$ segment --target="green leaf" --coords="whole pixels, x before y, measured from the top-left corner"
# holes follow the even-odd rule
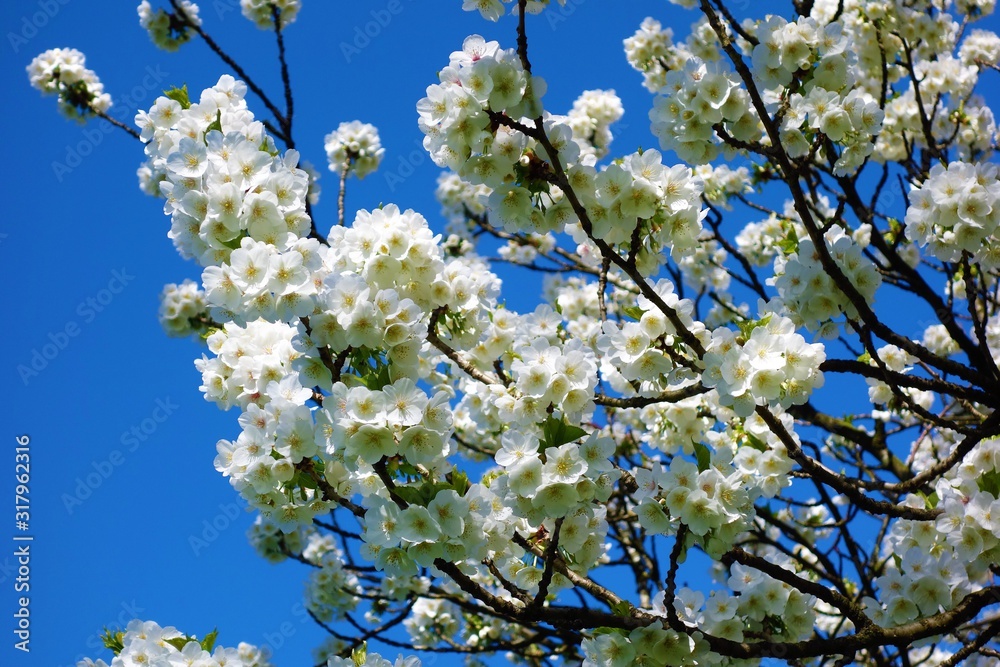
[[[638,321],[646,311],[636,305],[629,305],[622,308],[623,313],[632,318]]]
[[[204,651],[212,652],[218,633],[217,628],[210,632],[201,640],[200,644]]]
[[[362,642],[362,644],[353,650],[351,656],[352,660],[357,667],[361,667],[367,662],[367,649],[366,642]]]
[[[225,246],[233,250],[241,248],[241,243],[243,238],[247,236],[246,234],[242,234],[228,241],[222,241],[221,243]]]
[[[623,628],[603,627],[592,629],[590,633],[594,636],[616,634],[627,638],[629,636],[629,632]]]
[[[750,433],[744,433],[750,446],[759,451],[764,452],[768,451],[767,444],[759,438],[754,435]]]
[[[979,490],[990,494],[996,497],[1000,497],[1000,472],[994,470],[982,475],[977,478],[977,485]]]
[[[407,503],[411,505],[426,505],[426,502],[420,488],[408,486],[397,486],[394,493]]]
[[[617,616],[627,618],[631,616],[634,608],[630,602],[624,600],[613,605],[612,606],[612,612]]]
[[[858,362],[866,364],[870,364],[872,360],[870,353],[866,351],[864,354],[860,355],[857,359]]]
[[[466,473],[455,470],[446,474],[446,478],[450,485],[460,496],[464,496],[468,491],[470,487],[469,477]]]
[[[919,495],[924,499],[926,508],[931,509],[936,508],[939,502],[939,498],[938,493],[934,492],[929,495],[921,491]]]
[[[178,637],[164,640],[165,641],[174,647],[179,651],[182,651],[184,647],[190,640],[188,637]]]
[[[166,97],[179,103],[184,110],[190,108],[191,104],[186,83],[180,88],[175,87],[163,92]]]
[[[699,472],[703,472],[711,467],[711,453],[707,446],[699,442],[693,444],[697,461]]]
[[[582,428],[566,423],[563,418],[557,418],[550,415],[542,427],[544,441],[540,444],[543,450],[550,447],[557,447],[586,436],[587,432]]]
[[[221,111],[217,111],[217,115],[215,120],[210,124],[207,127],[205,131],[205,135],[214,130],[221,132],[222,131],[221,118]]]
[[[124,636],[124,632],[120,631],[113,631],[105,627],[101,639],[104,646],[110,650],[117,656],[124,648],[123,642]]]
[[[750,338],[753,331],[757,328],[768,324],[772,316],[771,314],[768,314],[759,320],[746,319],[739,322],[737,324],[740,330],[742,338],[746,340]]]
[[[798,240],[787,237],[777,242],[777,245],[784,255],[788,255],[797,252],[799,245]]]

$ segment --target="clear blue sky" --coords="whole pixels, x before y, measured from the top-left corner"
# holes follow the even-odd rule
[[[0,220],[0,263],[9,292],[2,358],[5,413],[0,488],[6,509],[0,526],[0,665],[69,667],[82,655],[109,657],[95,648],[99,629],[139,616],[201,635],[218,626],[221,644],[277,642],[274,661],[282,667],[311,665],[311,651],[324,635],[299,613],[305,568],[292,562],[272,567],[254,554],[244,537],[252,515],[227,516],[239,498],[212,466],[216,439],[237,436],[236,412],[224,413],[202,399],[192,362],[203,350],[195,341],[167,339],[156,320],[157,298],[163,284],[200,276],[197,267],[180,259],[166,236],[169,224],[159,202],[139,192],[134,174],[142,159],[141,146],[121,131],[105,132],[96,120],[80,127],[61,118],[53,101],[29,87],[24,68],[36,54],[53,47],[79,48],[117,102],[132,97],[128,123],[136,108],[147,108],[163,89],[186,82],[194,95],[229,69],[197,41],[172,54],[156,50],[138,24],[134,2],[86,2],[82,0],[15,0],[1,3],[3,83],[10,102],[5,109],[5,213]],[[422,212],[436,229],[443,227],[432,191],[439,171],[421,149],[414,105],[467,35],[477,32],[512,48],[515,22],[509,17],[494,25],[461,10],[459,0],[338,3],[307,0],[297,22],[286,33],[296,99],[296,140],[305,158],[324,170],[324,194],[316,213],[318,227],[328,229],[336,217],[335,177],[327,170],[322,138],[342,121],[357,119],[377,125],[387,152],[381,171],[352,184],[347,199],[350,211],[390,202]],[[549,81],[546,108],[564,113],[583,89],[616,88],[627,111],[615,134],[618,153],[653,146],[646,115],[652,100],[624,59],[621,42],[650,14],[673,24],[680,36],[694,17],[658,0],[634,0],[609,6],[596,0],[570,0],[571,11],[534,16],[529,27],[533,68]],[[31,654],[12,650],[15,585],[13,482],[15,435],[31,437]],[[278,101],[280,93],[275,41],[240,16],[237,0],[201,2],[204,26]],[[376,11],[399,9],[360,52],[344,53]],[[514,307],[531,307],[540,286],[526,282],[508,298]],[[201,537],[207,520],[225,528],[196,555],[189,537]],[[16,368],[31,365],[34,351],[54,357],[25,383]],[[413,155],[414,173],[391,191],[385,180]],[[459,664],[444,655],[435,664]],[[263,106],[248,98],[259,117]]]

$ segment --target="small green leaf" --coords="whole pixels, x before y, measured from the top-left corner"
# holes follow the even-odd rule
[[[711,467],[711,453],[707,446],[699,442],[693,444],[697,461],[699,472],[703,472]]]
[[[750,433],[745,433],[748,443],[750,446],[759,451],[764,452],[768,451],[767,444],[759,438],[754,435]]]
[[[870,364],[872,360],[870,353],[866,351],[864,354],[860,355],[857,359],[858,362],[866,364]]]
[[[110,650],[117,656],[124,648],[123,642],[124,636],[124,632],[118,631],[113,631],[105,627],[101,639],[104,646]]]
[[[614,634],[619,634],[619,635],[627,638],[629,636],[629,632],[623,628],[603,627],[592,629],[590,633],[594,636]]]
[[[784,255],[788,255],[797,252],[799,246],[798,241],[792,238],[788,238],[786,237],[778,242],[777,245]]]
[[[977,478],[977,485],[980,491],[991,494],[992,496],[996,497],[1000,496],[1000,473],[994,470],[982,475]]]
[[[236,237],[228,241],[222,241],[221,243],[225,246],[233,250],[241,248],[242,239],[248,236],[244,234]]]
[[[426,505],[426,502],[420,488],[408,486],[397,486],[394,493],[407,503],[411,505]]]
[[[919,494],[925,501],[925,506],[929,509],[933,509],[937,507],[939,500],[938,493],[934,492],[929,495],[921,491]]]
[[[213,650],[214,646],[218,633],[217,628],[210,632],[201,640],[200,644],[203,650],[210,652]]]
[[[170,99],[178,102],[184,110],[190,108],[191,104],[186,83],[180,88],[175,87],[164,91],[164,95]]]
[[[582,428],[566,423],[563,418],[557,418],[550,415],[542,427],[544,440],[541,444],[542,449],[560,446],[586,436],[587,432]]]
[[[205,135],[214,130],[221,132],[222,131],[221,118],[221,111],[217,111],[217,115],[215,120],[210,124],[207,127],[205,131]]]
[[[367,649],[366,642],[362,642],[362,644],[355,648],[352,652],[351,657],[356,667],[361,667],[367,662]]]
[[[464,496],[468,491],[470,487],[469,479],[467,474],[458,470],[447,473],[446,478],[450,485],[460,496]]]
[[[612,612],[617,616],[627,618],[631,616],[634,608],[630,602],[624,600],[613,605],[612,606]]]
[[[636,305],[629,305],[622,308],[623,313],[632,318],[638,321],[646,311]]]
[[[165,641],[174,647],[179,651],[182,651],[184,647],[190,640],[188,637],[178,637],[164,640]]]

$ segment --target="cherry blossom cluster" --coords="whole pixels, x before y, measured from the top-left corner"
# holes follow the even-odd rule
[[[281,28],[284,28],[294,22],[301,7],[301,0],[240,0],[241,9],[244,17],[253,22],[261,29],[267,30],[274,28],[274,13],[277,11]]]
[[[811,238],[804,238],[799,242],[797,250],[786,255],[780,254],[775,257],[773,278],[767,280],[778,289],[782,300],[795,322],[804,326],[811,331],[819,329],[822,325],[843,313],[849,318],[857,318],[856,308],[823,267],[818,251]],[[846,278],[870,305],[881,282],[881,276],[872,262],[862,254],[863,248],[839,227],[834,226],[824,236],[826,251],[841,270]]]
[[[355,655],[349,658],[343,658],[334,656],[330,657],[326,663],[327,667],[421,667],[421,663],[419,659],[415,657],[407,657],[399,656],[394,662],[384,658],[379,653],[365,653],[355,653]]]
[[[866,613],[879,625],[890,627],[948,610],[969,593],[980,589],[993,578],[987,564],[994,562],[1000,550],[1000,471],[997,467],[1000,441],[993,439],[980,442],[958,466],[936,482],[933,495],[928,498],[912,495],[906,499],[911,507],[933,506],[943,511],[934,523],[901,520],[894,523],[884,547],[888,555],[886,573],[875,580],[879,590],[879,600],[865,598]]]
[[[616,416],[620,423],[629,425],[638,432],[643,443],[678,460],[681,454],[697,459],[700,473],[710,467],[721,473],[726,483],[716,496],[731,498],[734,493],[745,495],[753,502],[761,496],[772,498],[782,489],[790,485],[789,472],[795,467],[784,444],[756,413],[745,419],[739,418],[729,409],[720,404],[718,393],[714,391],[671,404],[656,404],[637,410],[619,411]],[[736,524],[732,523],[725,532],[715,531],[704,547],[720,554],[730,547]],[[786,412],[778,412],[775,416],[794,439],[793,420]],[[637,479],[642,476],[645,481],[660,479],[659,473],[651,478],[641,470],[632,472]],[[656,493],[654,486],[648,486],[647,493]]]
[[[224,74],[215,86],[203,91],[197,103],[188,102],[186,89],[157,99],[151,110],[137,113],[136,120],[146,145],[150,175],[163,174],[157,190],[167,199],[165,210],[171,217],[170,237],[183,257],[195,259],[204,267],[226,260],[243,243],[262,243],[284,251],[310,232],[310,219],[305,210],[305,199],[309,186],[309,175],[297,168],[298,152],[291,150],[281,157],[260,121],[255,121],[245,102],[246,85]]]
[[[883,115],[875,97],[854,80],[855,54],[846,47],[851,34],[840,21],[824,24],[812,17],[801,17],[793,23],[775,15],[761,23],[743,25],[757,39],[753,46],[741,38],[739,43],[751,62],[755,78],[772,96],[785,98],[787,105],[782,111],[781,140],[790,156],[801,157],[824,148],[811,145],[819,133],[841,147],[834,169],[837,175],[853,173],[873,151],[873,138],[881,130]],[[659,94],[650,113],[651,127],[663,147],[675,150],[681,158],[693,164],[703,164],[716,158],[720,151],[720,137],[731,147],[760,140],[763,132],[749,98],[736,76],[722,63],[713,30],[702,19],[685,46],[671,44],[671,34],[649,18],[635,35],[625,42],[631,64],[645,74],[647,87]],[[804,78],[805,84],[789,95],[793,78]]]
[[[326,135],[324,146],[328,158],[330,170],[341,175],[347,173],[352,174],[361,179],[377,169],[385,152],[381,144],[377,129],[372,125],[355,121],[341,123],[336,131]]]
[[[694,56],[684,64],[683,68],[669,70],[664,77],[664,82],[649,114],[652,133],[658,138],[662,148],[673,150],[683,161],[697,165],[709,162],[718,157],[720,150],[714,127],[719,126],[736,141],[754,141],[760,138],[761,132],[759,121],[751,109],[749,96],[734,74],[718,62],[707,62]]]
[[[761,267],[766,266],[774,261],[776,256],[782,252],[782,248],[796,249],[800,239],[809,237],[792,201],[785,201],[781,214],[773,213],[765,220],[747,223],[735,237],[735,244],[740,253],[753,265]],[[828,217],[835,212],[825,197],[821,197],[816,203],[816,214]]]
[[[718,390],[721,405],[730,406],[739,416],[748,417],[758,405],[779,405],[784,408],[805,403],[814,389],[823,385],[823,375],[818,366],[827,358],[821,343],[807,344],[790,318],[768,312],[760,321],[750,323],[739,333],[727,328],[717,328],[712,333],[712,340],[704,359],[705,370],[701,382]]]
[[[597,364],[592,351],[577,338],[563,342],[554,336],[547,337],[526,335],[525,327],[518,327],[513,333],[511,349],[516,351],[510,364],[511,383],[503,397],[497,397],[495,404],[502,420],[543,421],[537,418],[554,407],[575,420],[593,411],[593,393],[597,383]],[[524,410],[519,409],[518,402],[522,403]],[[488,354],[494,350],[482,350]]]
[[[414,603],[411,614],[403,623],[411,639],[415,646],[435,646],[441,637],[459,637],[462,627],[462,617],[461,610],[453,603],[446,600],[425,598],[421,597]]]
[[[738,167],[734,169],[724,164],[716,166],[704,164],[694,167],[694,175],[702,181],[704,197],[714,205],[727,209],[731,209],[730,199],[735,196],[747,194],[753,189],[749,171],[746,167]]]
[[[611,244],[621,244],[630,250],[633,238],[638,237],[640,244],[635,254],[637,267],[645,275],[652,275],[665,263],[668,249],[676,260],[698,245],[704,217],[708,213],[701,203],[703,185],[690,168],[682,165],[665,166],[660,151],[651,149],[629,155],[596,173],[590,168],[579,166],[578,180],[588,187],[577,188],[592,225],[592,235]]]
[[[191,280],[185,280],[179,285],[171,283],[166,285],[160,295],[160,307],[158,315],[160,323],[168,335],[175,337],[184,337],[205,331],[208,311],[204,290],[200,289],[198,284]]]
[[[95,73],[85,67],[85,56],[77,49],[55,48],[46,51],[35,57],[27,67],[27,71],[31,85],[45,94],[57,94],[59,109],[68,118],[82,120],[96,112],[104,113],[113,105],[110,95],[104,92],[103,85]]]
[[[817,619],[816,608],[819,601],[757,570],[734,562],[726,583],[732,592],[715,590],[706,598],[703,593],[687,588],[678,589],[673,606],[678,615],[684,622],[702,627],[710,634],[741,642],[748,635],[776,626],[781,634],[789,639],[809,636]],[[795,571],[795,561],[789,556],[774,549],[766,549],[766,556],[769,561],[786,570]],[[658,603],[660,615],[666,615],[664,603],[660,598]]]
[[[292,365],[302,354],[292,346],[297,330],[283,323],[269,323],[258,320],[243,328],[231,323],[208,337],[208,347],[216,356],[212,358],[204,357],[195,363],[203,378],[202,390],[206,398],[226,409],[235,405],[243,409],[239,422],[243,430],[235,441],[222,440],[218,442],[215,466],[244,498],[283,531],[288,532],[331,509],[330,503],[319,499],[314,488],[302,487],[296,466],[319,453],[315,423],[306,402],[312,395],[312,391],[301,386],[297,367],[304,367],[303,374],[308,377],[310,370],[308,363]]]
[[[344,555],[336,545],[331,535],[321,535],[313,529],[309,534],[307,541],[301,551],[302,558],[315,566],[306,584],[305,597],[305,605],[312,615],[325,623],[343,619],[346,614],[354,610],[360,601],[358,595],[363,592],[356,575],[345,567]]]
[[[890,409],[873,411],[873,417],[885,420],[893,416],[907,423],[914,423],[914,418],[911,412],[911,403],[926,410],[931,407],[935,399],[934,393],[911,387],[893,387],[880,380],[873,378],[866,378],[869,400],[876,405],[883,405]],[[917,360],[899,347],[892,345],[887,345],[876,349],[877,359],[869,358],[868,364],[875,367],[882,367],[896,373],[905,374],[909,372]]]
[[[666,471],[655,461],[651,469],[641,468],[634,472],[638,489],[633,495],[638,504],[634,510],[642,527],[652,534],[672,534],[677,531],[677,520],[706,546],[713,539],[730,546],[736,536],[749,527],[748,516],[752,516],[752,501],[743,486],[743,475],[730,463],[720,463],[719,467],[710,466],[702,470],[695,464],[682,457],[675,457]],[[724,552],[728,547],[705,546],[712,552]]]
[[[682,334],[657,306],[644,295],[639,295],[630,313],[637,316],[638,321],[604,322],[593,346],[600,354],[600,370],[602,378],[617,392],[627,395],[656,393],[674,387],[691,378],[683,366],[675,367],[672,354],[686,349],[681,342]],[[673,283],[661,278],[653,287],[657,295],[675,314],[685,333],[695,337],[703,345],[708,345],[711,335],[702,322],[693,319],[694,303],[687,299],[682,299],[675,293]]]
[[[518,526],[518,519],[512,515],[511,510],[494,491],[495,482],[488,487],[482,484],[471,484],[462,495],[453,488],[425,486],[426,492],[417,487],[406,493],[411,501],[403,508],[388,498],[389,492],[373,472],[368,480],[362,480],[362,493],[366,498],[362,554],[390,577],[416,577],[419,566],[430,566],[439,558],[455,563],[464,562],[470,565],[494,554],[496,559],[509,550],[515,560],[524,555],[523,550],[510,542],[510,536]]]
[[[589,90],[583,92],[574,102],[572,109],[567,113],[567,121],[575,137],[581,145],[581,157],[590,154],[599,159],[607,155],[612,138],[610,125],[620,119],[624,112],[620,98],[611,90]]]
[[[636,33],[624,40],[624,47],[627,60],[631,66],[642,73],[644,77],[643,85],[651,92],[655,93],[665,86],[665,75],[668,70],[663,63],[672,55],[673,31],[669,28],[663,28],[661,22],[647,16],[642,22]],[[684,63],[673,63],[674,66]]]
[[[991,353],[995,363],[1000,364],[1000,312],[990,317],[986,323],[985,330],[987,345]]]
[[[506,13],[506,4],[516,3],[513,11],[517,11],[516,0],[462,0],[463,3],[462,8],[466,11],[479,11],[481,16],[486,19],[492,21],[496,21]],[[531,14],[536,14],[546,9],[550,4],[550,0],[527,0],[525,8],[526,13]],[[567,0],[557,0],[560,6],[565,6]]]
[[[241,641],[237,648],[214,646],[215,634],[211,633],[200,640],[196,637],[183,634],[173,627],[162,627],[152,621],[142,621],[137,619],[129,622],[124,631],[110,632],[104,637],[105,645],[116,653],[109,666],[104,660],[86,658],[77,663],[77,667],[130,667],[134,665],[143,665],[149,667],[170,667],[174,665],[198,665],[202,667],[271,667],[269,651]]]
[[[190,40],[194,32],[191,26],[200,26],[201,22],[198,5],[188,0],[181,0],[179,4],[180,8],[177,13],[169,12],[162,8],[153,10],[149,0],[142,0],[137,9],[140,25],[148,32],[151,39],[156,46],[167,51],[175,51],[182,45]]]
[[[729,254],[716,239],[712,238],[706,230],[699,238],[699,244],[691,250],[677,258],[676,262],[684,278],[685,283],[697,289],[704,289],[709,290],[719,295],[725,295],[731,281],[731,277],[724,265]]]
[[[286,560],[289,553],[300,553],[303,548],[305,528],[298,528],[284,533],[274,522],[258,514],[254,523],[247,532],[248,541],[258,554],[270,563],[278,563]]]
[[[758,632],[766,632],[777,641],[797,641],[811,636],[816,615],[816,599],[757,571],[735,563],[727,583],[738,595],[716,590],[706,599],[703,593],[686,588],[680,589],[671,605],[678,618],[686,624],[695,624],[714,636],[739,641]],[[586,656],[582,667],[626,667],[630,665],[681,665],[722,664],[709,653],[707,644],[694,635],[673,631],[664,621],[636,628],[627,634],[615,632],[600,632],[583,640],[582,647]],[[788,569],[792,569],[793,560],[772,548],[768,554],[768,560]],[[654,601],[654,612],[666,618],[667,613],[661,590]]]
[[[694,658],[697,646],[691,636],[673,631],[659,621],[633,630],[626,635],[615,632],[608,632],[585,638],[581,644],[585,657],[581,667],[626,667],[627,665],[698,664]]]
[[[959,50],[959,57],[965,65],[997,65],[1000,61],[1000,36],[988,30],[976,29],[970,31],[964,40]]]
[[[943,261],[959,262],[966,253],[988,270],[1000,267],[1000,182],[997,165],[984,162],[972,164],[955,160],[946,166],[939,163],[932,167],[926,180],[911,189],[905,220],[907,237],[921,247],[926,246],[929,254]]]
[[[772,15],[758,26],[756,37],[758,42],[753,48],[751,56],[755,76],[767,88],[787,87],[797,72],[817,65],[813,80],[815,84],[833,92],[841,90],[848,82],[850,52],[847,48],[848,40],[840,21],[821,26],[813,17],[801,17],[793,23],[777,15]]]
[[[666,87],[666,72],[683,68],[690,58],[699,58],[705,61],[715,61],[719,59],[720,54],[716,37],[706,18],[702,16],[691,27],[690,33],[684,42],[673,43],[673,32],[669,27],[664,28],[660,22],[650,17],[644,19],[636,33],[624,40],[624,47],[627,61],[633,68],[642,73],[644,78],[643,86],[653,93],[657,93]]]
[[[612,464],[607,459],[614,450],[614,441],[594,434],[583,443],[569,442],[555,446],[555,442],[546,441],[544,449],[536,434],[510,430],[501,437],[501,448],[495,456],[496,462],[504,468],[506,475],[495,481],[491,486],[506,503],[536,526],[546,519],[564,518],[575,510],[581,510],[586,521],[591,520],[592,500],[606,501],[612,488],[607,479],[599,480],[600,476],[612,470]],[[578,533],[581,544],[587,537],[587,530]],[[591,558],[580,558],[584,563],[592,563],[600,553]],[[501,495],[501,488],[507,493]],[[567,543],[560,542],[568,549]]]
[[[515,165],[519,166],[527,148],[527,138],[521,132],[504,127],[502,132],[493,127],[493,119],[503,115],[511,119],[540,116],[541,112],[539,100],[544,91],[544,82],[526,72],[516,51],[500,49],[496,41],[487,42],[481,36],[472,35],[463,42],[463,50],[451,53],[449,65],[438,73],[440,83],[427,87],[427,96],[418,102],[419,126],[424,135],[424,146],[438,166],[451,168],[464,178],[493,187],[507,180],[513,180]],[[549,139],[555,148],[565,152],[566,162],[574,161],[580,151],[572,139],[572,129],[561,123]]]
[[[453,234],[467,236],[467,216],[482,216],[486,211],[486,201],[493,190],[483,184],[473,184],[463,179],[455,173],[446,171],[439,175],[435,196],[442,208],[442,214],[448,222],[448,231]]]

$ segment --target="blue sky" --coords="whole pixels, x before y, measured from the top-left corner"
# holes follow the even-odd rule
[[[0,263],[10,290],[2,354],[6,441],[0,485],[8,512],[0,532],[0,665],[68,667],[83,655],[108,657],[96,640],[102,626],[120,624],[137,615],[201,635],[218,626],[221,644],[270,643],[278,666],[307,665],[324,634],[303,616],[300,604],[305,568],[291,562],[273,567],[255,555],[244,537],[252,519],[228,484],[212,467],[216,439],[237,436],[236,412],[224,413],[202,399],[192,362],[203,350],[195,341],[167,339],[155,319],[162,285],[200,276],[196,266],[179,258],[166,236],[169,224],[158,202],[139,192],[134,174],[143,157],[138,142],[95,121],[79,126],[60,117],[54,101],[29,87],[24,68],[36,54],[55,46],[81,49],[113,97],[127,107],[126,122],[165,89],[185,82],[195,95],[230,70],[201,44],[193,41],[174,54],[156,50],[138,24],[133,3],[87,2],[81,0],[15,0],[1,3],[3,86],[11,100],[6,109],[5,214],[0,222]],[[437,230],[443,226],[432,191],[439,171],[421,149],[414,105],[465,36],[476,32],[514,46],[514,20],[491,24],[460,10],[460,3],[407,0],[340,3],[308,1],[286,37],[296,98],[295,135],[303,155],[324,171],[322,200],[315,210],[319,229],[328,229],[336,217],[335,177],[327,170],[322,138],[341,122],[356,119],[377,125],[387,152],[381,171],[349,186],[347,204],[350,211],[392,202],[421,211]],[[652,100],[625,61],[621,43],[648,14],[673,23],[681,36],[694,17],[658,0],[618,2],[611,13],[596,0],[571,0],[569,9],[532,18],[529,30],[533,68],[548,80],[547,108],[564,113],[584,89],[615,88],[627,111],[615,134],[619,153],[656,145],[645,118]],[[13,486],[15,435],[31,438],[30,535],[31,654],[12,650],[15,576]],[[276,100],[281,98],[274,39],[241,17],[236,0],[201,2],[205,27]],[[541,287],[528,277],[507,297],[514,307],[531,308]],[[18,373],[34,361],[37,375]],[[250,106],[261,116],[263,107],[251,97]],[[385,25],[372,24],[374,10]],[[456,664],[442,656],[436,664]]]

